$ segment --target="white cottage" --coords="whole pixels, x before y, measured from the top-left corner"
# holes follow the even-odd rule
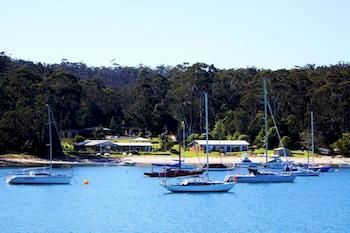
[[[250,144],[247,141],[243,140],[208,140],[208,146],[209,152],[213,151],[226,152],[230,152],[247,151]],[[189,145],[191,151],[195,151],[199,152],[200,151],[204,151],[205,153],[206,147],[206,140],[193,140]]]

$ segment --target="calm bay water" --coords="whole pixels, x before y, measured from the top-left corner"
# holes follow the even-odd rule
[[[74,179],[71,185],[37,186],[9,185],[4,182],[5,177],[10,173],[11,169],[0,169],[0,229],[1,233],[27,232],[25,233],[70,232],[78,233],[95,232],[193,232],[203,233],[208,232],[319,232],[350,232],[350,170],[340,170],[336,172],[322,174],[318,177],[297,177],[296,182],[291,184],[237,184],[231,192],[227,193],[197,194],[171,194],[159,185],[159,178],[143,178],[143,172],[150,169],[146,167],[76,167],[72,169]],[[223,179],[226,173],[216,173],[212,177]],[[89,179],[90,185],[82,185],[83,179]]]

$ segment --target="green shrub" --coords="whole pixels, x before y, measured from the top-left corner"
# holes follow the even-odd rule
[[[73,140],[74,140],[75,143],[77,143],[85,141],[86,138],[80,135],[76,135]]]

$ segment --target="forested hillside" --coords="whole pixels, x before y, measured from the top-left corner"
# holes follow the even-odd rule
[[[2,52],[0,59],[0,148],[1,152],[12,151],[25,151],[36,154],[45,153],[47,116],[45,103],[50,104],[61,129],[77,129],[98,126],[112,127],[117,133],[121,133],[121,127],[128,126],[147,128],[155,136],[167,130],[175,133],[181,121],[185,121],[190,134],[203,132],[204,121],[203,92],[209,92],[209,106],[211,137],[236,138],[243,135],[253,144],[262,145],[263,131],[263,101],[262,76],[268,79],[268,97],[280,131],[289,147],[298,148],[305,146],[306,142],[310,111],[314,111],[317,144],[328,147],[341,138],[343,133],[350,132],[350,64],[345,64],[317,67],[309,65],[288,70],[261,70],[253,68],[219,70],[212,65],[200,63],[190,65],[184,64],[173,67],[160,66],[154,70],[144,66],[136,67],[121,67],[117,65],[110,67],[88,67],[82,63],[71,63],[63,60],[61,64],[50,65],[12,59]],[[278,145],[275,129],[270,127],[272,147]],[[271,118],[268,123],[273,126]]]

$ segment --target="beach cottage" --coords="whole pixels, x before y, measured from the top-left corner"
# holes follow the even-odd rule
[[[85,140],[85,141],[77,143],[74,144],[74,146],[75,150],[80,151],[103,152],[107,152],[116,150],[116,146],[112,141],[108,140]]]
[[[247,151],[250,144],[247,141],[243,140],[208,140],[208,146],[209,152],[213,151],[224,152],[230,152]],[[189,144],[190,151],[195,151],[197,152],[201,151],[205,152],[206,148],[206,140],[195,140],[190,143]]]
[[[128,142],[121,141],[101,140],[86,140],[82,142],[76,143],[74,145],[75,150],[78,151],[102,152],[109,152],[113,151],[118,152],[151,152],[152,148],[152,144],[149,140],[141,138],[136,138],[136,141],[135,139]]]
[[[115,142],[115,144],[117,147],[117,149],[116,150],[120,152],[151,152],[152,148],[152,143],[148,142],[139,142],[132,141],[128,142]]]

